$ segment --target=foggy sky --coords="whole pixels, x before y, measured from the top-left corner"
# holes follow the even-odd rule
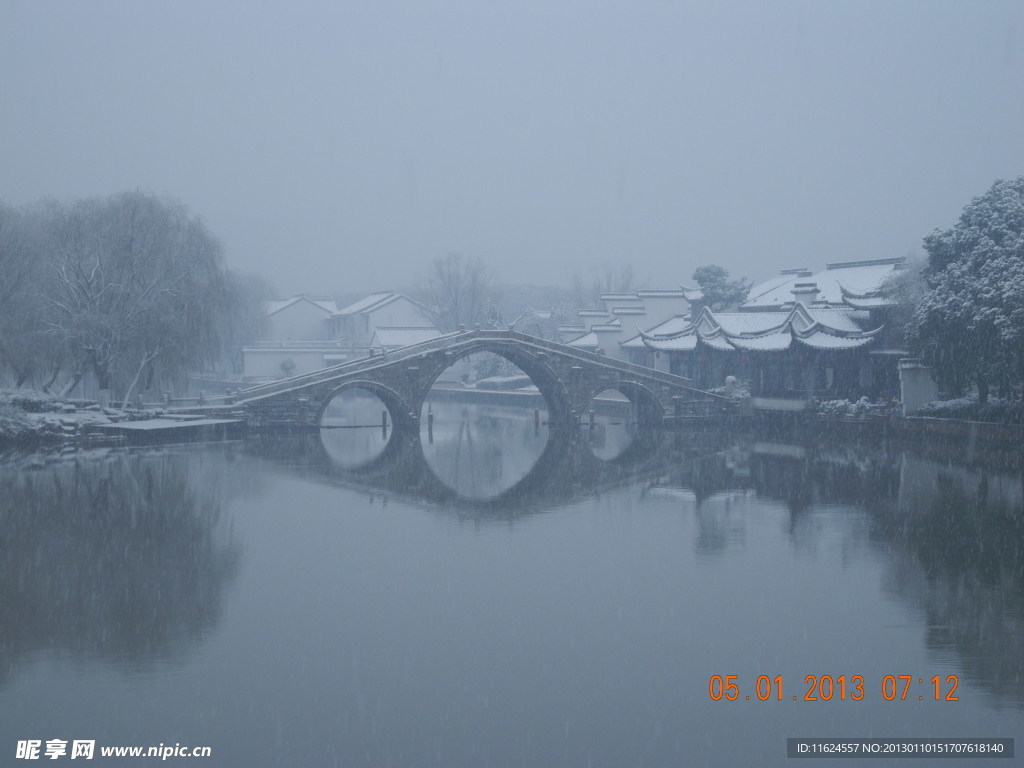
[[[0,198],[16,205],[48,196],[64,199],[138,188],[182,200],[223,241],[230,267],[265,274],[285,296],[300,291],[327,294],[410,286],[431,258],[454,251],[486,258],[507,283],[559,284],[595,265],[629,262],[646,287],[687,285],[695,267],[712,262],[757,280],[789,267],[820,268],[825,262],[906,255],[931,229],[953,225],[963,206],[997,179],[1024,174],[1024,3],[1014,2],[720,2],[441,1],[308,3],[0,0]]]

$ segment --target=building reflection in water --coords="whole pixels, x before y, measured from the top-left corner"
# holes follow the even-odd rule
[[[867,515],[868,543],[887,553],[889,570],[885,589],[926,618],[928,647],[939,656],[954,655],[968,675],[999,701],[1024,707],[1024,482],[1018,457],[1003,455],[1004,463],[995,469],[955,462],[951,457],[952,446],[944,446],[941,457],[925,455],[920,449],[822,442],[803,444],[767,441],[750,434],[740,441],[720,435],[715,449],[684,448],[646,492],[685,494],[694,504],[699,525],[697,552],[709,555],[748,545],[747,516],[735,510],[751,511],[748,495],[785,504],[790,509],[790,535],[799,546],[815,533],[803,520],[819,511]]]

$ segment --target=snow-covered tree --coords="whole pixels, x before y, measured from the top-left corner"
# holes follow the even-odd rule
[[[100,389],[109,390],[116,381],[122,385],[126,402],[136,387],[149,381],[157,370],[179,374],[217,354],[217,317],[223,312],[227,297],[219,244],[197,218],[193,217],[179,204],[136,191],[105,198],[82,200],[54,211],[52,273],[47,289],[53,333],[66,341],[95,375]]]
[[[937,230],[923,240],[930,261],[926,273],[928,288],[912,318],[908,330],[912,344],[935,369],[939,383],[957,395],[975,384],[982,402],[986,401],[992,385],[1004,390],[1024,379],[1024,176],[1012,181],[997,180],[989,190],[966,206],[957,224],[944,231]]]
[[[493,321],[496,305],[497,284],[493,273],[479,257],[465,257],[458,252],[434,259],[423,279],[422,289],[418,292],[429,312],[431,321],[442,331],[455,331],[461,326],[469,327],[478,324],[488,324]]]
[[[718,311],[731,309],[745,301],[752,283],[744,278],[730,279],[729,272],[724,268],[718,265],[706,265],[697,268],[692,276],[702,290],[704,303],[712,310]]]
[[[0,363],[11,375],[14,386],[38,386],[46,390],[53,384],[67,361],[67,349],[55,338],[46,332],[48,317],[44,295],[47,273],[48,240],[47,223],[53,209],[53,203],[44,203],[16,210],[0,203]]]

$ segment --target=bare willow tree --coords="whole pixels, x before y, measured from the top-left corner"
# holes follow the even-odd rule
[[[422,297],[434,326],[445,331],[453,331],[462,326],[472,326],[478,324],[493,324],[499,320],[495,315],[497,286],[494,274],[480,257],[466,257],[459,253],[451,253],[443,257],[438,257],[433,260],[424,279]]]
[[[38,249],[36,238],[26,214],[0,202],[0,311],[23,286],[30,274]]]
[[[611,293],[627,293],[635,290],[635,281],[632,265],[626,264],[614,266],[605,263],[600,266],[590,269],[586,275],[581,272],[576,272],[571,276],[569,290],[572,302],[578,308],[597,307],[601,305],[601,295]]]
[[[192,217],[182,205],[137,191],[104,198],[83,200],[56,211],[53,232],[52,273],[48,293],[53,332],[67,343],[94,373],[100,390],[110,390],[116,381],[124,386],[125,405],[141,381],[150,381],[159,369],[169,373],[202,363],[217,353],[216,321],[227,296],[221,265],[221,247],[197,217]]]
[[[255,274],[227,270],[224,275],[227,291],[227,299],[224,305],[225,312],[220,321],[218,331],[221,348],[220,357],[230,371],[236,374],[243,373],[243,347],[263,337],[267,322],[265,305],[277,295],[275,288],[264,278]]]
[[[46,391],[53,384],[60,372],[66,356],[66,349],[47,332],[47,318],[43,293],[45,284],[48,248],[46,223],[53,208],[52,202],[16,209],[0,204],[0,360],[12,375],[15,386],[39,385]]]

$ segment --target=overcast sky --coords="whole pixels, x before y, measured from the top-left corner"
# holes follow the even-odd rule
[[[455,251],[486,258],[506,283],[560,284],[596,265],[629,262],[645,286],[688,284],[695,266],[717,262],[736,274],[762,280],[785,267],[821,267],[825,262],[906,255],[932,229],[953,224],[963,206],[997,179],[1024,175],[1024,3],[926,0],[721,2],[425,0],[311,3],[222,0],[195,2],[0,0],[0,198],[15,205],[48,196],[64,199],[138,188],[178,199],[202,217],[225,246],[229,267],[262,273],[285,295],[301,292],[332,294],[410,285],[431,258]]]

